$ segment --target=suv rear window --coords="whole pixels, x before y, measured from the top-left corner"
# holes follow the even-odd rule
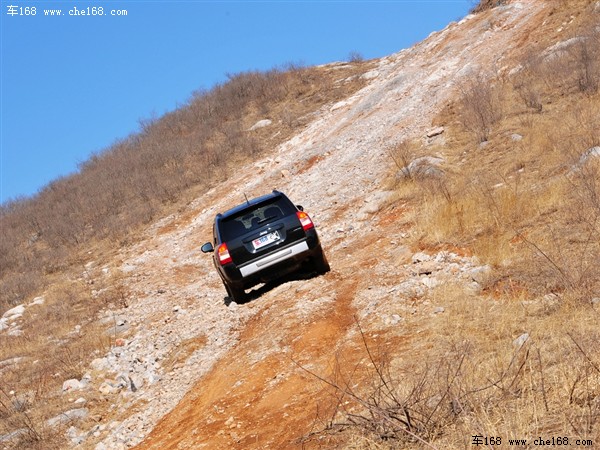
[[[273,221],[285,216],[294,214],[295,210],[294,206],[282,197],[275,197],[249,207],[231,216],[222,219],[220,225],[221,237],[224,242],[234,239],[251,231],[259,228],[269,221]]]

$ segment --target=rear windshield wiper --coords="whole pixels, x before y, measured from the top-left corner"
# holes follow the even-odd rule
[[[265,219],[259,220],[259,222],[257,223],[261,224],[277,217],[274,215],[273,216],[269,216],[264,218]]]

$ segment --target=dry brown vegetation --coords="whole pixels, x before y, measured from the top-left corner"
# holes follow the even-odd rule
[[[185,105],[163,117],[141,121],[139,132],[125,138],[81,164],[79,173],[52,182],[33,198],[20,199],[1,206],[0,214],[0,312],[17,304],[29,304],[35,296],[44,296],[44,304],[27,307],[22,336],[1,337],[0,360],[8,363],[0,367],[0,436],[15,430],[28,430],[19,435],[18,444],[23,448],[62,448],[65,430],[48,427],[45,420],[73,407],[71,396],[61,394],[62,382],[70,378],[81,379],[91,360],[114,346],[116,337],[109,322],[97,320],[99,311],[112,307],[126,307],[128,294],[112,268],[119,247],[133,240],[143,226],[182,207],[245,163],[276,146],[302,128],[319,108],[349,96],[365,83],[359,76],[371,67],[369,61],[356,61],[350,64],[333,67],[304,68],[292,65],[263,73],[251,72],[228,76],[228,81],[209,90],[196,92]],[[97,414],[87,420],[92,424],[100,419],[108,405],[101,395],[87,400]],[[273,121],[271,126],[249,131],[256,121],[267,118]]]
[[[455,100],[439,113],[436,123],[445,127],[446,144],[429,148],[420,142],[402,142],[389,148],[391,171],[396,172],[417,156],[442,153],[447,160],[443,177],[394,176],[397,203],[410,213],[406,220],[415,229],[412,245],[418,249],[454,248],[475,255],[492,268],[482,294],[467,292],[458,284],[437,286],[432,296],[452,308],[452,314],[436,322],[424,324],[420,334],[412,336],[411,352],[402,356],[380,348],[370,336],[363,336],[365,364],[353,372],[337,367],[333,377],[320,377],[332,389],[333,413],[319,419],[325,433],[342,434],[345,447],[361,449],[414,448],[471,448],[472,436],[502,437],[503,443],[486,448],[505,448],[508,439],[562,436],[600,442],[600,378],[598,305],[600,249],[600,179],[598,158],[583,158],[588,150],[600,144],[600,48],[597,29],[585,19],[593,16],[583,7],[577,10],[571,44],[549,55],[542,50],[553,44],[544,39],[544,28],[531,40],[540,46],[523,52],[519,70],[494,74],[482,71],[458,89]],[[369,66],[359,61],[343,69],[320,68],[241,74],[210,91],[196,93],[186,106],[159,119],[142,121],[140,131],[81,165],[81,173],[53,183],[34,198],[4,205],[0,214],[1,311],[44,293],[45,305],[28,309],[25,335],[1,342],[0,361],[24,356],[24,363],[1,368],[2,386],[16,386],[18,397],[0,387],[0,434],[24,428],[20,443],[26,448],[60,448],[65,434],[46,427],[44,420],[69,407],[69,396],[59,395],[62,380],[81,377],[91,358],[116,344],[109,324],[95,324],[98,311],[108,304],[126,306],[128,296],[118,278],[98,274],[114,256],[114,248],[135,238],[138,228],[184,204],[243,164],[296,133],[319,107],[347,96],[362,84],[355,76]],[[588,1],[553,2],[546,27],[554,29],[573,18],[572,4],[589,5]],[[271,118],[275,125],[251,132],[247,129],[260,119]],[[107,404],[100,395],[87,399],[101,415]],[[475,10],[484,14],[502,2],[483,1]],[[76,325],[85,326],[85,336],[74,332]],[[341,429],[354,431],[349,444],[347,434],[337,433]],[[176,364],[185,355],[175,355],[167,364]],[[507,336],[524,336],[519,343]]]
[[[91,242],[105,239],[114,242],[126,241],[132,230],[155,219],[164,206],[193,198],[193,192],[205,190],[227,176],[240,162],[249,160],[287,138],[310,119],[310,114],[325,104],[344,97],[361,85],[359,77],[341,81],[360,72],[367,63],[356,63],[343,70],[330,71],[326,69],[291,67],[286,70],[272,70],[266,73],[252,72],[229,76],[229,81],[210,90],[196,92],[185,106],[158,119],[141,120],[139,132],[117,142],[110,148],[82,163],[78,174],[56,180],[31,199],[18,200],[1,206],[0,275],[3,287],[0,298],[0,310],[22,302],[44,287],[44,276],[61,270],[78,258],[73,250]],[[277,125],[249,132],[250,128],[258,119],[270,118]]]
[[[475,255],[492,268],[481,296],[450,285],[438,288],[434,295],[451,305],[452,317],[421,335],[410,358],[388,354],[365,342],[365,358],[371,366],[370,383],[348,372],[327,380],[338,400],[338,421],[330,423],[328,429],[350,428],[360,430],[353,448],[472,448],[473,436],[502,437],[503,441],[480,444],[484,448],[508,448],[508,439],[566,436],[572,446],[578,438],[590,449],[600,443],[600,379],[598,303],[600,299],[600,158],[591,156],[590,150],[600,145],[600,34],[591,12],[584,7],[574,11],[566,3],[552,8],[547,22],[555,27],[577,19],[576,34],[562,38],[569,43],[552,52],[543,52],[549,45],[540,29],[540,47],[526,50],[514,70],[491,77],[489,73],[476,74],[458,89],[456,99],[437,117],[436,124],[445,126],[446,144],[432,147],[417,141],[390,146],[390,164],[395,174],[418,156],[442,153],[447,161],[444,178],[404,176],[392,178],[398,204],[412,206],[410,221],[417,229],[414,246],[422,249],[453,248]],[[498,2],[482,2],[477,11],[487,10]],[[361,382],[371,389],[356,391]],[[506,336],[523,336],[520,342]]]

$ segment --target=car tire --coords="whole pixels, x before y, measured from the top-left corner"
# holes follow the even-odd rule
[[[228,295],[230,299],[239,304],[244,302],[246,298],[246,295],[244,290],[240,288],[236,288],[231,286],[224,282],[223,283],[224,285]]]
[[[322,250],[321,250],[319,254],[314,258],[314,267],[317,273],[320,274],[324,274],[330,271],[330,266],[327,259],[324,254]]]

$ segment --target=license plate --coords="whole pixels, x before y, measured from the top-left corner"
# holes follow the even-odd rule
[[[255,249],[258,249],[263,247],[267,245],[280,239],[280,234],[276,231],[271,233],[270,233],[254,240],[253,239],[252,243]]]

